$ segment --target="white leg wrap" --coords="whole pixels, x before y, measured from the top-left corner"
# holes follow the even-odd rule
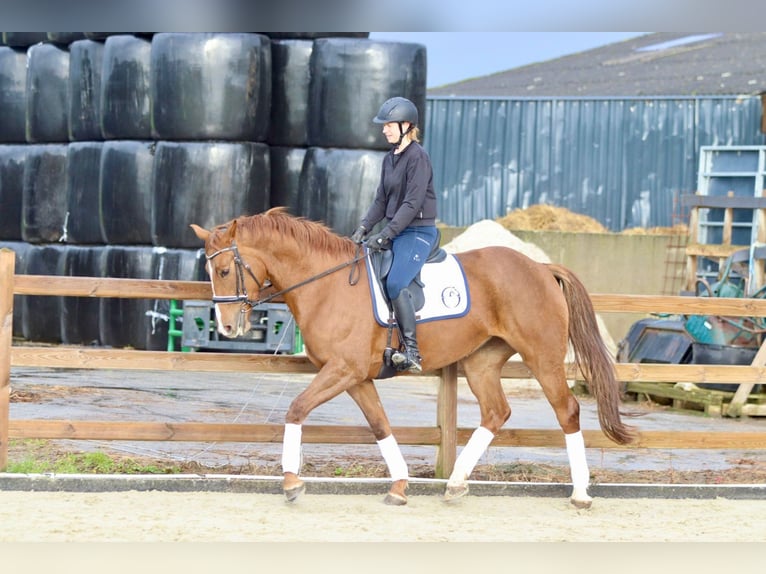
[[[381,453],[388,467],[391,478],[395,481],[397,480],[408,479],[408,468],[394,435],[390,435],[384,439],[377,441]]]
[[[467,480],[481,456],[485,453],[494,436],[492,432],[485,428],[480,426],[474,432],[466,445],[461,452],[457,459],[453,470],[448,481],[448,485],[462,484]]]
[[[301,464],[301,447],[302,425],[287,423],[285,425],[283,441],[282,462],[283,472],[291,472],[297,475],[299,472]]]
[[[566,448],[569,461],[573,487],[575,491],[586,490],[589,484],[589,473],[583,436],[581,431],[570,434],[565,434]]]

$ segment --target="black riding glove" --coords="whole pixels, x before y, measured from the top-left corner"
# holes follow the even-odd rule
[[[353,233],[351,237],[352,241],[357,244],[362,244],[367,233],[367,229],[363,226],[360,225]]]
[[[372,236],[367,239],[366,244],[369,250],[374,251],[380,251],[390,249],[392,244],[391,240],[383,231]]]

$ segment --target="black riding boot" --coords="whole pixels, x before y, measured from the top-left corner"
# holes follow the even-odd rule
[[[394,364],[400,370],[408,370],[412,372],[422,372],[421,361],[416,338],[416,313],[410,292],[406,288],[401,290],[400,294],[392,302],[393,311],[401,333],[405,349],[404,353],[397,351],[392,354],[391,359]]]

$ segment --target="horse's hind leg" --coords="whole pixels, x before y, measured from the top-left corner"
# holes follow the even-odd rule
[[[565,434],[565,441],[573,487],[570,501],[576,508],[589,508],[592,503],[592,499],[587,493],[590,478],[585,449],[584,441],[580,426],[579,414],[580,410],[579,403],[572,393],[568,386],[563,362],[552,367],[552,361],[539,361],[534,364],[528,364],[541,386],[549,402],[553,408],[558,421]]]
[[[461,361],[470,389],[478,400],[481,416],[480,426],[476,428],[468,442],[459,455],[448,481],[444,497],[448,501],[463,497],[468,491],[467,480],[481,456],[485,453],[493,438],[510,416],[511,410],[501,384],[500,377],[502,367],[512,353],[509,347],[499,340],[492,340],[472,355]]]
[[[408,468],[397,442],[392,433],[389,421],[386,415],[373,381],[366,380],[347,391],[360,408],[369,424],[376,439],[381,453],[387,465],[393,483],[384,501],[387,505],[403,505],[407,504],[406,490],[408,482]]]

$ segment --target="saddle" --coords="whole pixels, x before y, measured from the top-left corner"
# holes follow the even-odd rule
[[[390,307],[390,301],[385,286],[385,282],[391,269],[393,261],[393,251],[389,249],[377,252],[371,252],[369,258],[370,264],[386,303]],[[414,307],[417,311],[422,309],[425,303],[424,284],[421,278],[422,269],[407,287],[413,298]],[[426,260],[426,264],[442,262],[447,259],[447,252],[440,247],[440,233],[437,229],[437,240],[434,245]]]

